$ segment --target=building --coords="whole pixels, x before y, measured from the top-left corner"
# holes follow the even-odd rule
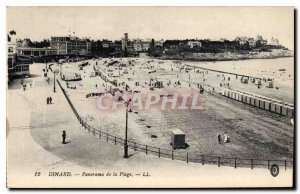
[[[244,36],[245,37],[238,37],[234,40],[238,42],[239,42],[240,45],[244,45],[248,44],[248,42],[249,38]]]
[[[150,45],[150,43],[151,41],[144,40],[140,39],[136,39],[132,41],[132,43],[134,51],[139,51],[137,52],[143,51],[147,51],[149,49]]]
[[[256,40],[255,42],[254,38],[249,38],[248,41],[249,45],[251,48],[256,46]]]
[[[18,56],[17,54],[17,63],[14,69],[13,68],[12,76],[29,76],[30,74],[30,64],[34,63],[33,62],[33,61],[30,57],[22,56]]]
[[[262,41],[263,39],[261,35],[257,35],[256,40],[257,41]]]
[[[30,75],[30,71],[29,66],[32,62],[32,59],[29,57],[23,56],[19,56],[18,54],[18,50],[17,45],[15,40],[14,42],[14,37],[12,36],[13,37],[9,37],[7,45],[7,56],[8,54],[7,61],[7,65],[8,69],[7,73],[8,81],[10,81],[13,77],[18,76],[25,76]]]
[[[102,42],[102,47],[104,48],[108,48],[112,46],[113,46],[113,42],[107,39],[103,39]]]
[[[188,46],[189,44],[190,48],[198,47],[201,48],[202,44],[200,41],[188,41],[187,44]]]
[[[275,46],[277,46],[278,48],[279,44],[279,40],[275,38],[272,37],[271,40],[270,45]]]
[[[136,39],[134,40],[133,41],[133,49],[136,51],[142,51],[142,40],[140,39]]]
[[[182,42],[179,40],[166,40],[163,45],[164,48],[167,49],[175,49],[179,48],[179,46]]]
[[[161,47],[162,49],[164,42],[164,40],[162,39],[160,40],[158,40],[154,42],[154,46],[157,47]],[[151,43],[151,40],[150,41]]]
[[[258,42],[262,45],[267,45],[267,40],[263,39],[261,35],[257,35],[256,39],[256,43],[258,43]]]
[[[91,54],[91,41],[88,39],[80,39],[77,37],[68,36],[65,36],[61,37],[51,37],[50,46],[52,49],[56,49],[58,55],[73,55],[71,54],[80,55],[87,55]]]
[[[228,42],[229,40],[225,38],[220,38],[220,40],[218,41],[223,42]]]
[[[7,75],[9,81],[10,79],[10,78],[13,73],[15,66],[16,68],[17,62],[17,57],[16,44],[12,42],[10,41],[12,40],[8,40],[7,49],[8,49],[7,54],[8,54],[7,63],[8,70]]]
[[[117,52],[121,52],[122,50],[122,41],[116,40],[113,42],[113,44],[115,48],[116,53]]]
[[[151,40],[143,40],[141,41],[142,47],[142,49],[143,51],[147,51],[150,47]]]
[[[17,49],[17,53],[19,56],[23,56],[38,57],[46,56],[51,55],[56,55],[57,53],[57,49],[49,48],[40,48],[24,47],[18,47]]]
[[[19,47],[30,47],[32,43],[30,39],[27,38],[23,40],[19,39],[16,41],[16,46]]]
[[[262,40],[261,43],[263,45],[267,45],[268,41],[267,43],[267,40]]]

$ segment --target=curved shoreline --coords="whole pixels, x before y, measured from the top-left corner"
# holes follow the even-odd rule
[[[263,52],[252,54],[247,54],[227,53],[190,53],[190,56],[185,56],[173,55],[164,55],[160,57],[150,57],[154,59],[168,60],[189,61],[202,61],[206,62],[225,61],[237,61],[242,60],[263,59],[274,59],[283,58],[294,57],[294,55],[293,51],[287,50],[273,50],[270,52]]]
[[[205,62],[209,62],[226,61],[240,61],[249,60],[266,59],[270,59],[287,58],[294,58],[294,56],[278,56],[276,57],[266,57],[260,58],[262,57],[248,58],[230,59],[190,59],[174,58],[176,59],[172,58],[171,58],[151,57],[151,59],[167,60],[182,61],[194,61]]]

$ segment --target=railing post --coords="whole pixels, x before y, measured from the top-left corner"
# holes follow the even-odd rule
[[[187,153],[186,158],[187,164],[189,162],[188,155],[188,151]]]
[[[146,146],[146,156],[148,152],[147,148],[147,144]]]
[[[236,169],[237,167],[236,158],[234,158],[235,166]]]
[[[202,154],[202,165],[204,165],[204,156]]]
[[[160,148],[157,149],[159,149],[158,152],[159,155],[158,155],[160,159]]]
[[[172,149],[172,160],[174,160],[174,156],[173,151]]]
[[[116,146],[116,136],[114,139],[114,140]]]
[[[285,171],[287,168],[287,161],[285,159]]]
[[[220,157],[218,157],[218,167],[220,167]]]
[[[268,160],[268,171],[270,168],[270,160]]]
[[[251,169],[253,169],[253,159],[249,160],[251,161]]]

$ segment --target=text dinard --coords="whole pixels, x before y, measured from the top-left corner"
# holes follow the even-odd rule
[[[72,176],[72,173],[70,172],[50,172],[49,171],[48,176],[64,176],[69,177],[67,176]]]

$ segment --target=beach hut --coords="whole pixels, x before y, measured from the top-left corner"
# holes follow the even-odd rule
[[[228,90],[228,94],[227,94],[230,99],[231,97],[231,90]]]
[[[264,110],[265,108],[265,110],[269,110],[270,112],[271,108],[271,101],[267,101],[266,99],[265,104]]]
[[[224,88],[222,91],[222,95],[225,96],[226,96],[226,90]]]
[[[251,96],[250,99],[250,103],[252,106],[256,106],[255,105],[256,98],[253,96]]]
[[[294,107],[288,106],[287,107],[287,116],[291,118],[295,117],[294,116]]]
[[[260,107],[260,103],[261,99],[257,98],[256,96],[255,99],[255,107],[259,107],[258,108]]]
[[[227,97],[229,97],[230,91],[228,90],[226,90],[226,93],[225,93]]]
[[[268,80],[267,85],[266,87],[269,88],[273,88],[273,81],[269,81]]]
[[[250,95],[246,95],[246,102],[247,104],[251,104],[251,96]]]
[[[255,85],[261,85],[261,79],[255,79]]]
[[[241,93],[239,93],[238,99],[241,103],[243,100],[243,94]]]
[[[264,99],[260,99],[259,102],[259,107],[263,109],[265,109],[265,100]]]
[[[275,105],[275,109],[276,113],[281,114],[282,112],[282,104],[278,103],[274,103]]]
[[[232,91],[232,98],[235,99],[236,97],[236,92],[234,91]]]
[[[282,107],[281,114],[285,116],[288,116],[288,106],[287,105],[283,105]]]
[[[90,75],[90,77],[95,77],[96,75],[96,74],[93,70]]]
[[[276,106],[275,102],[272,102],[271,105],[271,110],[272,112],[276,112]]]
[[[184,148],[186,147],[185,142],[185,133],[179,129],[177,128],[173,130],[172,129],[171,136],[171,144],[173,147],[173,149],[180,148]]]
[[[237,92],[235,92],[235,100],[239,100],[239,98],[240,94]]]
[[[247,96],[247,94],[243,94],[242,102],[247,103],[248,94]]]

